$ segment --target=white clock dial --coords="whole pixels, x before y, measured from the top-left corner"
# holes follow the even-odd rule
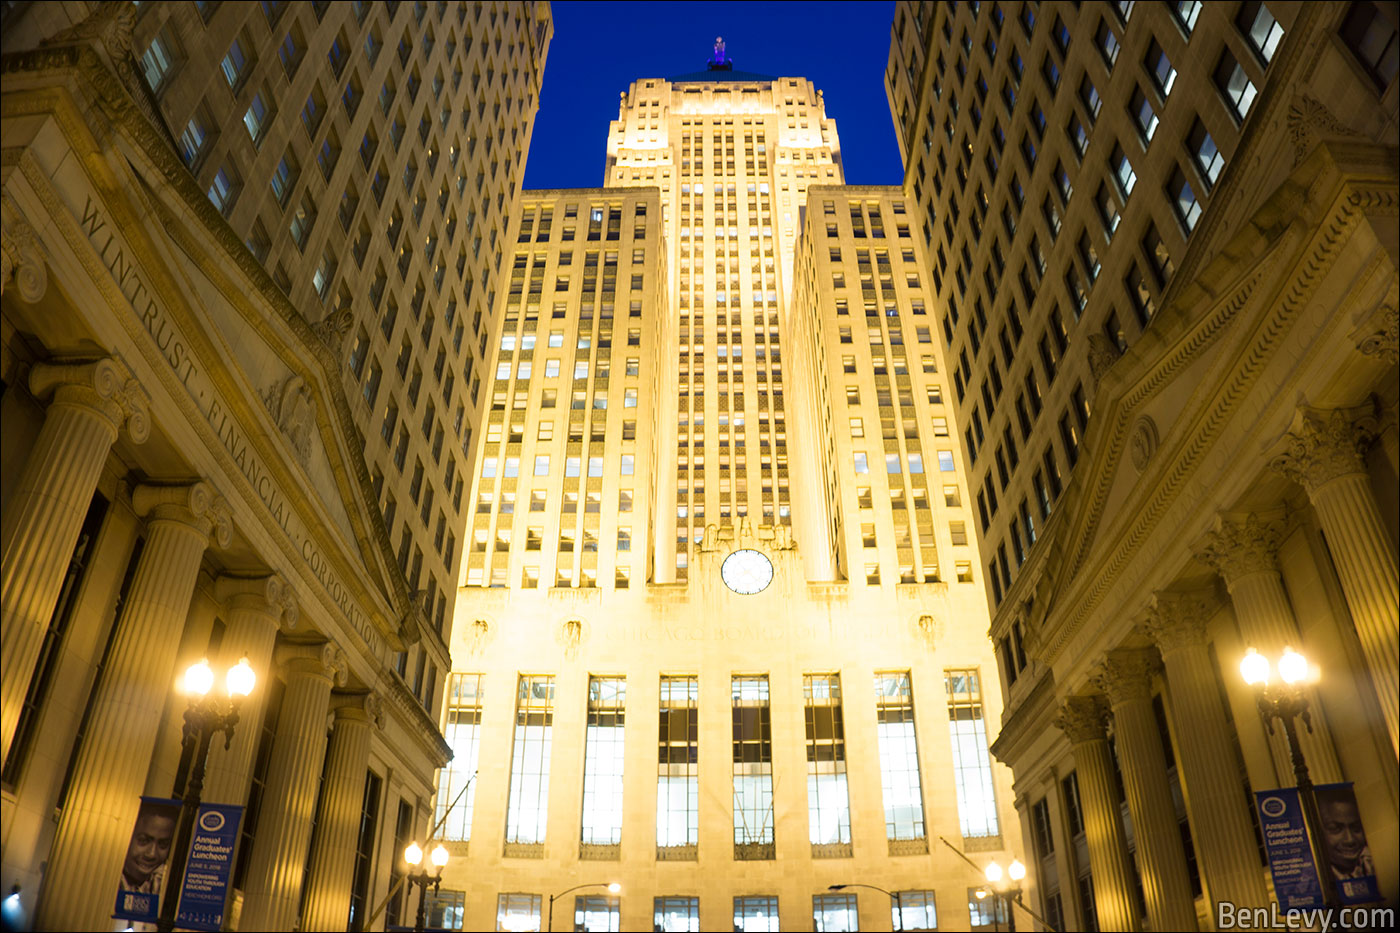
[[[752,549],[741,549],[733,552],[726,557],[721,566],[721,576],[723,581],[730,589],[739,594],[748,595],[755,594],[765,589],[773,580],[774,570],[771,562],[762,552]]]

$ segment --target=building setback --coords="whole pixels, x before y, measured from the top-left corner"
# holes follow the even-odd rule
[[[401,886],[403,845],[428,833],[435,774],[451,754],[438,729],[474,447],[498,269],[519,190],[552,25],[548,3],[25,4],[4,10],[3,389],[3,885],[40,929],[107,929],[141,794],[168,797],[181,778],[179,673],[203,656],[220,672],[246,654],[258,678],[227,753],[215,742],[203,799],[246,806],[228,919],[242,929],[375,929],[413,919]]]
[[[993,753],[1012,768],[1038,909],[1065,929],[1212,929],[1223,904],[1267,908],[1273,897],[1251,793],[1293,785],[1295,773],[1277,723],[1265,723],[1238,667],[1249,646],[1274,659],[1291,645],[1322,669],[1309,693],[1314,730],[1301,744],[1316,783],[1351,782],[1382,902],[1396,904],[1397,606],[1396,264],[1397,26],[1394,5],[1370,3],[899,3],[885,81],[929,267],[971,493],[1007,708]]]

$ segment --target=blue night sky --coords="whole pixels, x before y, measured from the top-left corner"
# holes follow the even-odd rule
[[[824,94],[827,115],[836,121],[847,184],[898,184],[903,180],[896,138],[883,86],[894,8],[890,0],[863,2],[589,2],[582,0],[553,0],[554,28],[524,183],[526,189],[597,187],[603,183],[608,123],[617,117],[619,96],[637,78],[666,78],[703,70],[716,36],[724,36],[735,69],[773,76],[809,77]]]

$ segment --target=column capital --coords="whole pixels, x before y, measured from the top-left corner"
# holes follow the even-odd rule
[[[1372,415],[1368,408],[1328,410],[1300,407],[1294,420],[1293,427],[1283,438],[1284,450],[1270,461],[1270,467],[1298,483],[1312,496],[1323,485],[1342,476],[1366,473],[1363,452],[1374,436],[1366,423]]]
[[[1108,710],[1102,696],[1073,696],[1063,699],[1053,721],[1053,725],[1065,733],[1072,745],[1106,739],[1105,721]]]
[[[16,210],[0,231],[0,253],[3,257],[3,269],[0,273],[0,292],[8,285],[12,276],[21,296],[28,303],[38,302],[46,292],[48,281],[47,266],[38,236],[28,222],[22,219]],[[8,213],[12,205],[10,199],[6,197],[4,203]]]
[[[1207,624],[1218,608],[1214,593],[1208,589],[1184,592],[1160,591],[1156,593],[1143,621],[1143,627],[1164,654],[1176,650],[1205,644],[1207,640]]]
[[[1152,678],[1161,668],[1161,662],[1156,652],[1149,648],[1117,649],[1109,651],[1092,680],[1108,697],[1112,706],[1116,708],[1122,703],[1137,700],[1150,700],[1152,696]]]
[[[1221,513],[1217,517],[1214,529],[1203,538],[1194,554],[1198,560],[1216,569],[1229,587],[1246,575],[1263,572],[1277,572],[1277,550],[1286,533],[1287,524],[1280,512],[1268,513]]]
[[[289,629],[294,629],[299,621],[299,610],[293,590],[284,577],[278,574],[255,577],[221,576],[215,581],[215,597],[231,609],[237,608],[244,609],[268,616]]]
[[[1370,320],[1363,326],[1364,331],[1357,343],[1357,349],[1363,355],[1376,358],[1379,362],[1393,366],[1400,362],[1400,312],[1393,300],[1380,306]]]
[[[116,432],[125,424],[128,436],[135,444],[143,443],[150,435],[149,396],[125,365],[109,357],[93,361],[38,363],[31,368],[28,380],[29,390],[37,399],[53,394],[56,402],[93,409],[108,419]]]
[[[175,486],[140,485],[132,492],[132,506],[138,516],[190,525],[219,546],[224,548],[230,543],[232,532],[232,520],[230,506],[208,483],[201,481],[189,485]]]
[[[383,710],[380,698],[374,692],[332,693],[330,704],[337,720],[342,720],[372,724],[381,729],[383,725],[382,715]]]
[[[274,654],[274,661],[289,676],[296,674],[321,678],[338,686],[344,686],[348,678],[348,660],[342,650],[331,642],[322,642],[309,644],[284,642],[277,645]]]

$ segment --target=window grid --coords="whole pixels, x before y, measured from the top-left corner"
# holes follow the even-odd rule
[[[698,678],[693,676],[662,676],[660,687],[660,728],[658,746],[657,847],[695,846],[698,842]]]
[[[552,717],[555,685],[553,675],[521,675],[518,682],[517,704],[510,795],[507,814],[506,843],[535,844],[543,843],[547,824],[549,768],[552,739]]]
[[[910,676],[908,671],[879,673],[875,675],[877,727],[883,795],[888,839],[897,840],[926,838]]]
[[[859,930],[857,902],[857,895],[852,893],[813,895],[813,914],[814,930],[818,933],[845,933]]]
[[[500,893],[498,897],[497,919],[495,930],[500,931],[540,931],[542,924],[541,917],[542,895],[523,893]]]
[[[803,676],[809,815],[809,838],[812,845],[851,844],[851,835],[843,715],[839,674],[809,674]]]
[[[777,933],[779,929],[778,898],[774,896],[744,896],[733,898],[733,930],[737,933]]]
[[[619,845],[621,836],[623,813],[623,774],[626,683],[623,677],[590,677],[588,699],[581,841],[585,844],[600,845]]]
[[[575,904],[573,930],[588,933],[620,933],[620,897],[606,895],[575,895]]]
[[[444,839],[464,842],[470,839],[476,787],[475,779],[479,762],[483,675],[478,673],[454,673],[450,675],[444,735],[454,754],[453,759],[439,774],[439,791],[435,823],[443,826]]]
[[[975,669],[950,669],[945,672],[951,742],[961,829],[964,837],[985,837],[999,835],[999,827],[981,698],[979,672]]]
[[[771,714],[769,704],[769,684],[767,676],[737,676],[732,679],[733,770],[733,821],[735,846],[772,844],[774,840]]]
[[[659,933],[699,933],[699,899],[695,897],[684,897],[671,896],[654,898],[654,911],[653,930]]]

